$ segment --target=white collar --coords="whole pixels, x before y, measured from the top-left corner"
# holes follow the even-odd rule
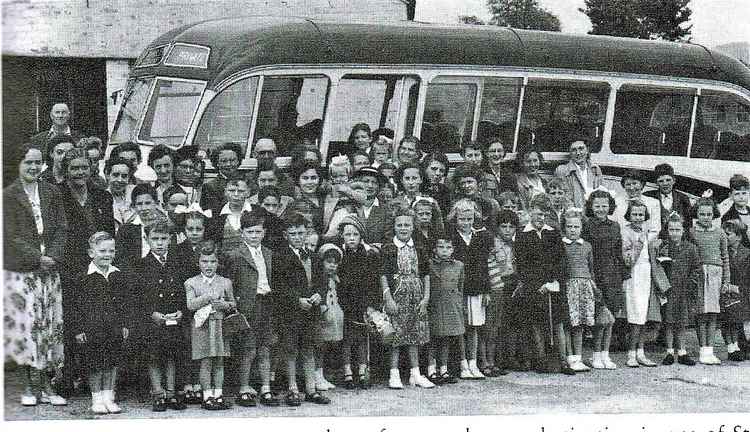
[[[216,274],[214,274],[214,276],[210,278],[207,278],[202,272],[201,274],[202,280],[205,284],[209,285],[215,280],[216,276]]]
[[[88,275],[90,275],[94,273],[98,273],[104,277],[108,280],[109,275],[116,271],[121,271],[116,266],[112,265],[109,266],[106,272],[102,272],[100,268],[99,267],[95,265],[93,261],[91,261],[88,267],[87,274]]]
[[[569,244],[573,244],[574,242],[574,241],[566,237],[563,237],[562,240],[564,243]],[[577,238],[579,239],[575,240],[575,243],[582,245],[584,244],[584,242],[582,238]]]
[[[530,223],[529,223],[524,227],[523,232],[536,231],[538,230]],[[545,223],[542,227],[541,230],[555,231],[553,230],[555,229],[551,227]]]
[[[397,247],[399,249],[403,248],[405,246],[414,247],[414,243],[412,238],[409,239],[408,242],[403,242],[396,237],[394,235],[393,242]]]
[[[159,256],[155,254],[157,253],[151,252],[150,252],[153,257],[158,261],[160,261]],[[168,254],[169,253],[165,253],[163,257],[165,262],[166,262]]]
[[[371,206],[369,206],[370,208],[375,207],[379,207],[379,201],[377,197],[375,197]]]
[[[58,136],[57,132],[55,131],[54,126],[51,126],[49,131],[48,134],[49,137],[51,133],[52,138],[53,137]],[[66,129],[62,135],[72,135],[72,131],[70,126],[68,125],[66,125]]]
[[[243,206],[240,212],[241,213],[246,212],[250,212],[253,210],[252,205],[247,201],[249,200],[245,200],[243,204]],[[226,203],[222,208],[220,214],[221,215],[230,214],[234,213],[230,210],[229,203]]]
[[[142,221],[137,213],[136,213],[134,217],[131,219],[129,223],[136,225],[142,226],[143,225]]]

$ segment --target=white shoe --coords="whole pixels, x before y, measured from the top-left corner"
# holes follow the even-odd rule
[[[633,351],[629,351],[628,354],[628,358],[626,364],[629,367],[634,368],[638,368],[640,365],[636,357],[636,353]]]
[[[606,369],[606,367],[603,361],[603,356],[601,352],[594,352],[592,355],[592,359],[591,363],[593,369]]]
[[[648,367],[656,367],[657,365],[656,363],[651,360],[647,357],[645,355],[638,355],[637,358],[637,362],[641,365]]]
[[[473,375],[469,369],[467,368],[465,369],[461,369],[459,377],[461,378],[459,379],[464,379],[468,380],[475,379]]]
[[[486,376],[480,371],[475,362],[470,362],[469,365],[469,371],[474,379],[478,380],[482,380],[486,378]]]
[[[50,404],[53,406],[66,406],[68,401],[64,398],[56,394],[48,394],[43,391],[39,399],[39,403],[46,404]]]
[[[436,385],[427,379],[427,378],[420,374],[416,374],[412,373],[409,379],[409,385],[414,386],[425,388],[432,388]]]
[[[578,360],[577,360],[570,365],[571,369],[572,369],[576,372],[582,372],[591,371],[589,370],[592,369],[585,365],[582,361]]]
[[[22,395],[21,398],[21,405],[24,406],[36,406],[38,402],[37,397],[34,395]]]
[[[394,389],[403,389],[404,387],[402,382],[400,378],[400,375],[398,370],[391,370],[389,381],[388,386],[389,384],[389,388]]]
[[[614,370],[617,369],[617,364],[613,362],[609,356],[609,352],[603,352],[602,355],[602,361],[606,369],[610,370]]]
[[[103,402],[102,392],[98,392],[96,393],[92,393],[92,400],[91,411],[95,414],[108,414],[108,410]]]
[[[109,413],[116,414],[122,411],[118,404],[114,403],[114,394],[112,390],[106,390],[102,392],[103,396],[103,403]]]
[[[316,390],[324,391],[329,390],[335,388],[335,385],[327,381],[324,376],[322,369],[318,369],[315,373],[315,384]]]
[[[708,357],[707,355],[707,359],[710,363],[707,364],[715,365],[719,365],[721,364],[721,360],[717,357],[714,354],[714,352],[713,347],[709,347],[707,351]]]

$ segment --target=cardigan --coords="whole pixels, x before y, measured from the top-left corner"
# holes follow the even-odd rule
[[[56,187],[42,181],[38,182],[38,192],[44,229],[41,237],[37,231],[30,202],[20,180],[17,180],[3,190],[3,228],[4,260],[3,268],[11,271],[22,272],[34,271],[40,268],[41,244],[45,244],[45,255],[52,258],[59,263],[64,259],[68,225],[62,201],[62,196]]]
[[[464,264],[464,294],[468,296],[473,296],[490,293],[491,289],[489,282],[488,257],[494,247],[494,238],[490,232],[486,230],[473,231],[470,243],[467,245],[457,230],[453,229],[451,240],[454,248],[454,253],[453,257]]]
[[[721,266],[722,268],[722,285],[728,284],[731,280],[728,247],[728,242],[725,234],[723,230],[712,227],[712,229],[706,230],[695,227],[691,230],[691,236],[698,249],[703,264]]]
[[[566,183],[571,194],[574,206],[581,208],[585,206],[587,195],[586,190],[591,191],[601,186],[603,177],[602,172],[600,167],[587,161],[586,168],[590,185],[584,186],[578,172],[578,168],[576,163],[572,160],[565,164],[558,166],[555,170],[555,176],[562,179]]]
[[[344,320],[362,322],[364,314],[368,307],[378,308],[382,301],[382,295],[379,285],[378,271],[380,264],[378,255],[372,250],[367,249],[361,243],[355,251],[342,246],[343,256],[338,268],[338,274],[340,281],[337,290],[339,303],[344,313]]]

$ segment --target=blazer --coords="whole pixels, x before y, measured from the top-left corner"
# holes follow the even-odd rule
[[[40,268],[41,244],[45,244],[45,254],[59,262],[63,261],[67,236],[68,225],[62,201],[62,196],[56,187],[41,181],[37,182],[44,231],[41,237],[37,231],[31,205],[20,181],[17,180],[3,190],[3,226],[4,260],[3,268],[11,271],[22,272],[34,271]]]
[[[324,277],[321,262],[314,252],[310,254],[311,264],[311,283],[308,282],[304,266],[290,247],[281,247],[272,256],[272,268],[273,268],[271,285],[272,291],[276,291],[276,296],[278,309],[277,314],[279,321],[288,325],[298,322],[315,320],[320,313],[319,307],[314,307],[307,311],[303,311],[298,304],[298,299],[311,296],[317,292],[323,297],[325,292],[320,284]]]
[[[142,244],[142,225],[130,223],[126,223],[119,228],[116,238],[116,254],[113,263],[121,269],[133,269],[141,258]]]
[[[133,273],[139,276],[135,279],[138,302],[136,312],[134,316],[136,323],[134,327],[138,328],[143,332],[148,332],[153,327],[151,323],[151,316],[153,312],[170,313],[180,310],[184,314],[181,326],[187,321],[187,309],[184,283],[187,278],[184,267],[174,249],[170,248],[167,254],[167,260],[165,266],[161,265],[152,253],[138,260]]]
[[[692,222],[691,211],[692,205],[689,197],[683,193],[673,189],[672,196],[673,201],[671,210],[676,211],[683,217],[685,231],[689,231],[692,226]],[[653,198],[659,201],[661,213],[661,224],[662,232],[660,236],[665,239],[668,239],[668,235],[666,232],[666,224],[671,211],[665,209],[661,202],[661,192],[657,189],[643,192],[643,195]]]
[[[247,246],[243,242],[243,245],[231,251],[226,255],[224,260],[226,268],[225,274],[231,281],[233,289],[234,298],[236,302],[238,311],[242,313],[246,318],[251,319],[255,316],[254,312],[257,292],[258,276],[258,271],[254,260],[250,251]],[[261,252],[263,256],[266,267],[266,273],[270,287],[273,271],[272,253],[269,248],[261,245]],[[275,294],[273,290],[269,295]]]
[[[77,291],[71,302],[73,311],[72,315],[66,317],[65,324],[70,326],[74,336],[85,332],[88,339],[100,341],[113,336],[121,336],[122,328],[131,328],[131,315],[135,312],[132,293],[128,287],[131,279],[125,272],[115,271],[109,274],[109,281],[98,273],[87,274],[86,272],[81,273],[75,278],[79,283]]]
[[[364,212],[361,206],[357,208],[357,214],[358,216],[365,226],[366,232],[363,237],[364,242],[370,244],[377,243],[381,244],[385,242],[386,234],[389,228],[392,227],[392,223],[389,219],[386,208],[384,203],[379,202],[378,206],[373,206],[369,215],[369,218],[365,218]]]
[[[464,264],[464,295],[473,296],[480,294],[489,294],[491,289],[489,281],[488,259],[489,255],[494,247],[494,238],[487,229],[474,232],[468,246],[455,228],[452,231],[451,238],[454,249],[454,253],[453,257]]]
[[[568,189],[572,195],[574,206],[581,208],[585,207],[586,197],[586,189],[577,173],[578,169],[574,161],[569,161],[568,163],[558,166],[555,170],[555,176],[564,180],[568,184]],[[603,177],[601,168],[588,162],[588,166],[587,170],[589,174],[592,185],[591,190],[601,186]]]
[[[541,240],[535,231],[524,232],[522,227],[517,233],[514,245],[514,256],[516,260],[517,272],[522,283],[524,293],[529,296],[536,296],[536,292],[543,284],[557,280],[560,284],[564,284],[565,252],[560,234],[557,230],[542,230]]]
[[[86,213],[72,194],[68,186],[64,185],[61,189],[63,207],[65,211],[66,218],[70,225],[66,241],[64,262],[68,272],[71,276],[86,270],[87,266],[90,261],[88,254],[88,238],[97,231],[106,231],[114,236],[115,230],[111,195],[102,189],[92,188],[88,190],[88,200],[86,205],[92,215],[90,220],[86,217]]]

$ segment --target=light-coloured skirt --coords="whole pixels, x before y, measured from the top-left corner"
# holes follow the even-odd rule
[[[481,326],[485,324],[486,320],[486,307],[482,305],[483,294],[472,296],[465,296],[465,314],[466,324],[470,326]]]
[[[570,325],[574,327],[581,326],[593,326],[595,322],[595,311],[594,288],[593,280],[586,278],[572,278],[567,280],[566,287],[570,320]]]
[[[703,295],[703,304],[701,308],[701,313],[720,313],[720,292],[722,284],[722,276],[723,270],[721,266],[716,265],[704,264],[703,267],[704,280]]]

